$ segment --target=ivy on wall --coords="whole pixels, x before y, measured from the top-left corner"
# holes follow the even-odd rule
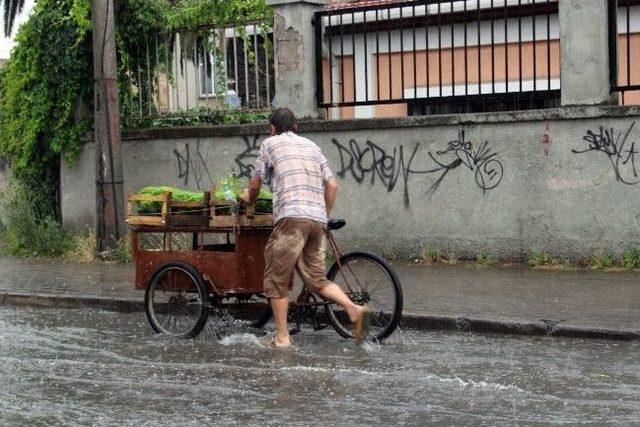
[[[83,104],[89,106],[92,94],[92,72],[90,34],[90,23],[81,12],[81,3],[75,0],[38,0],[30,19],[20,27],[15,39],[16,44],[0,80],[0,153],[10,159],[12,171],[18,179],[33,189],[38,189],[46,202],[39,205],[44,212],[54,213],[57,198],[59,154],[63,153],[70,158],[75,158],[81,147],[81,137],[90,127],[90,118],[80,118]]]
[[[39,193],[46,202],[40,204],[43,215],[56,214],[59,161],[61,154],[72,163],[82,149],[82,137],[92,126],[93,81],[91,17],[91,0],[38,0],[29,20],[20,27],[15,39],[16,43],[6,67],[0,74],[0,156],[10,159],[12,171],[16,178]],[[261,0],[117,0],[116,37],[119,64],[118,73],[122,115],[138,107],[138,94],[133,90],[139,58],[138,50],[152,33],[189,30],[197,33],[204,25],[217,27],[241,24],[258,20],[272,20],[272,10]]]

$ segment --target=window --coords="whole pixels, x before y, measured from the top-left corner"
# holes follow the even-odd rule
[[[215,73],[214,69],[215,65],[214,53],[210,51],[205,51],[205,48],[202,43],[198,43],[199,47],[198,60],[198,72],[199,94],[200,97],[208,97],[215,96]]]

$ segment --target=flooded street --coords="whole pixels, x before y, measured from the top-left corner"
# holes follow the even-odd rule
[[[640,343],[534,337],[518,337],[400,331],[387,344],[358,347],[329,329],[318,332],[303,330],[297,337],[297,348],[283,351],[263,346],[258,336],[237,328],[219,336],[211,325],[198,340],[175,340],[153,334],[142,313],[125,314],[103,311],[18,308],[0,307],[0,425],[50,425],[65,424],[96,425],[275,425],[288,424],[421,425],[434,422],[465,424],[508,425],[552,422],[569,423],[634,423],[640,418]]]

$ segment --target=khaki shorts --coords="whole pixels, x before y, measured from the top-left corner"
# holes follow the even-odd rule
[[[305,284],[310,290],[316,292],[330,283],[325,276],[325,229],[323,224],[309,219],[295,218],[284,218],[277,222],[265,249],[265,261],[264,288],[265,296],[272,298],[282,298],[287,297],[293,283],[293,273],[297,270]]]

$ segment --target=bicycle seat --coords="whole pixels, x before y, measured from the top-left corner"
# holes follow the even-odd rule
[[[343,219],[329,219],[328,223],[327,225],[330,230],[338,230],[345,226],[347,222]]]

